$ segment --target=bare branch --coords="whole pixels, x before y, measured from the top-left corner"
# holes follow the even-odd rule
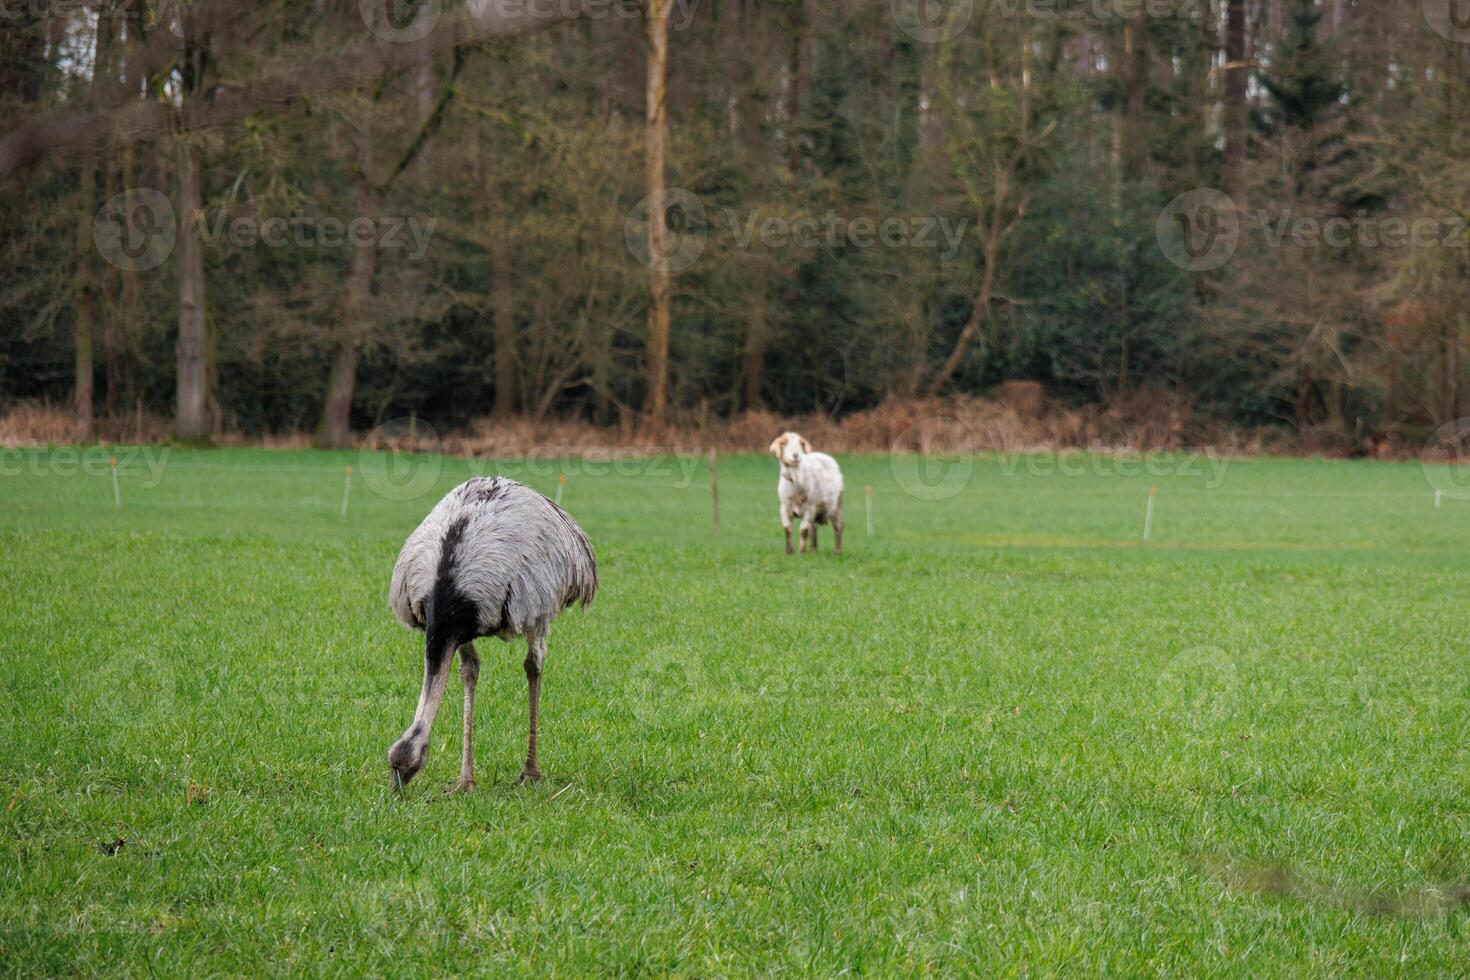
[[[281,109],[320,94],[363,88],[386,75],[396,74],[432,61],[438,54],[528,33],[580,16],[580,5],[544,12],[528,6],[517,14],[502,14],[490,3],[479,17],[471,12],[443,20],[428,35],[416,41],[397,43],[375,39],[350,45],[340,55],[296,63],[271,77],[245,85],[218,87],[200,98],[188,100],[177,110],[168,103],[132,100],[105,110],[60,113],[19,127],[0,139],[0,175],[7,176],[36,164],[48,152],[141,138],[167,132],[176,124],[185,131],[235,123],[261,110]],[[182,45],[169,31],[155,31],[151,37],[150,61],[159,58],[165,45]]]

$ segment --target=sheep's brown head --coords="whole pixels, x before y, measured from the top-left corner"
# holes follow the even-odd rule
[[[798,465],[803,454],[811,452],[810,444],[802,436],[789,431],[777,437],[771,444],[768,450],[781,462],[783,466],[794,467]]]

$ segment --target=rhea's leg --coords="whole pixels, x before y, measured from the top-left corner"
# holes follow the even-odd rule
[[[458,783],[451,788],[451,792],[469,792],[477,787],[473,775],[472,748],[473,704],[476,684],[479,671],[479,659],[472,642],[459,647],[460,673],[464,686],[462,765]]]
[[[413,722],[389,751],[388,758],[392,772],[394,789],[399,789],[410,781],[423,766],[427,752],[430,731],[444,696],[452,645],[425,638],[425,672],[420,698]]]
[[[542,775],[537,765],[537,745],[540,679],[546,651],[546,637],[544,632],[533,632],[528,635],[528,652],[524,667],[528,683],[529,715],[528,745],[526,763],[516,783],[523,784],[539,780]]]

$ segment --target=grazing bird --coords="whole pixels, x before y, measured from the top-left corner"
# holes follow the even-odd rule
[[[422,690],[413,722],[387,753],[395,789],[409,782],[424,765],[431,728],[445,692],[449,666],[457,650],[465,689],[462,763],[459,781],[450,791],[473,790],[471,730],[474,692],[480,664],[472,641],[483,636],[526,637],[529,651],[523,665],[529,686],[529,729],[527,759],[517,782],[522,784],[540,779],[536,756],[540,681],[550,623],[566,606],[591,603],[598,586],[596,558],[583,529],[559,506],[529,487],[504,477],[476,478],[459,485],[443,498],[405,542],[392,574],[389,605],[402,623],[425,632],[425,670]]]
[[[817,550],[817,526],[829,522],[834,528],[836,555],[842,553],[843,515],[842,510],[843,478],[836,460],[824,453],[813,452],[807,440],[793,432],[786,432],[775,439],[768,449],[779,459],[781,475],[778,484],[781,522],[784,530],[786,554],[792,554],[791,523],[792,517],[800,517],[800,551]]]

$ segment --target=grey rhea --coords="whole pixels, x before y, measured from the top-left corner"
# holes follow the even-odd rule
[[[408,537],[394,566],[389,603],[400,621],[425,633],[425,664],[423,686],[413,722],[387,753],[395,789],[404,786],[424,765],[431,727],[443,698],[450,664],[457,650],[465,689],[462,766],[456,790],[474,789],[471,731],[474,691],[480,664],[472,641],[483,636],[526,637],[528,650],[524,665],[529,691],[529,728],[527,758],[518,783],[540,779],[536,756],[540,681],[550,623],[567,606],[591,603],[598,586],[596,558],[585,532],[564,510],[537,491],[504,477],[478,477],[451,490]]]

